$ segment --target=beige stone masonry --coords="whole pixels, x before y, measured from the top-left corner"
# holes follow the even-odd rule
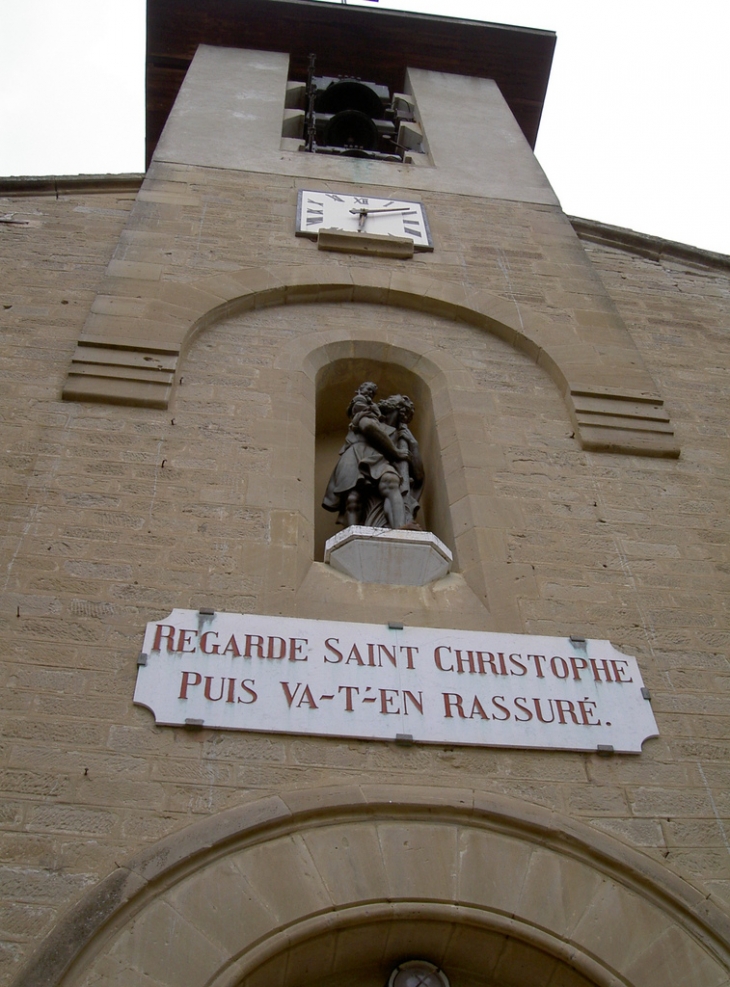
[[[120,934],[116,905],[127,890],[165,893],[155,928],[175,934],[177,913],[156,852],[184,868],[208,852],[188,839],[191,824],[235,808],[255,812],[260,834],[283,792],[299,788],[296,830],[334,907],[301,919],[291,950],[264,927],[271,915],[258,895],[241,900],[238,869],[219,869],[219,886],[205,883],[210,909],[193,912],[192,879],[181,898],[183,931],[193,913],[216,952],[237,949],[237,927],[217,920],[221,904],[251,902],[250,931],[273,945],[271,956],[246,975],[247,987],[286,985],[287,969],[307,970],[310,955],[335,955],[324,923],[337,919],[337,942],[353,956],[398,930],[397,944],[437,945],[462,987],[478,987],[478,973],[462,957],[481,958],[495,980],[524,985],[516,970],[534,970],[537,983],[595,987],[602,975],[566,969],[560,956],[578,938],[593,950],[590,923],[626,902],[623,926],[608,919],[603,928],[637,946],[635,929],[647,928],[646,949],[620,982],[704,983],[705,927],[691,924],[730,902],[728,705],[728,268],[698,268],[665,253],[659,263],[621,248],[587,243],[588,257],[659,386],[682,446],[682,458],[642,457],[587,452],[570,433],[575,431],[558,388],[537,363],[540,350],[521,333],[519,315],[538,311],[545,331],[560,328],[615,344],[614,331],[584,329],[585,312],[602,311],[579,256],[585,255],[555,212],[455,199],[448,211],[427,206],[438,246],[430,260],[357,259],[357,283],[337,257],[293,239],[296,188],[248,175],[244,195],[239,181],[196,171],[212,196],[187,232],[131,224],[121,232],[134,199],[129,191],[16,198],[4,208],[35,216],[40,226],[8,226],[2,232],[1,984],[8,984],[59,920],[58,957],[108,916],[110,933]],[[132,705],[136,666],[145,621],[161,619],[173,606],[560,636],[580,633],[607,639],[638,659],[661,733],[636,757],[393,744],[157,727],[148,711]],[[471,515],[475,527],[455,533],[459,570],[430,588],[358,586],[317,560],[312,531],[323,486],[314,480],[315,378],[343,356],[389,361],[376,367],[389,388],[389,376],[420,382],[433,414],[419,399],[414,427],[437,436],[447,498],[435,504],[435,515],[461,526]],[[402,801],[427,779],[455,803],[492,808],[501,794],[518,802],[530,837],[471,828],[465,846],[496,846],[498,855],[472,865],[508,914],[483,909],[463,872],[459,922],[439,912],[442,903],[379,902],[364,939],[339,921],[362,919],[361,902],[347,885],[362,881],[362,896],[387,887],[378,836],[382,819],[391,845],[396,811],[382,793],[379,819],[358,818],[347,873],[337,847],[349,832],[330,816],[309,827],[328,785],[371,786],[387,778]],[[75,345],[97,294],[224,312],[228,291],[268,290],[279,304],[228,317],[204,328],[184,351],[167,411],[59,400]],[[584,429],[630,420],[666,428],[665,410],[622,378],[606,402],[594,377],[588,394],[574,395]],[[494,320],[489,330],[386,302],[395,270],[425,282],[456,305],[483,293]],[[123,345],[85,337],[89,358],[136,369],[139,355],[155,355],[151,375],[178,365],[178,346],[139,354],[133,318],[93,314]],[[160,281],[103,276],[115,248],[162,265]],[[630,874],[662,874],[651,882],[626,878],[623,863],[605,881],[603,834],[633,859]],[[321,285],[320,264],[338,274],[332,294],[353,291],[339,304],[309,304]],[[286,284],[271,276],[285,264],[301,305],[284,305]],[[550,817],[565,848],[558,863],[540,818]],[[211,855],[239,846],[235,826],[211,844]],[[359,987],[358,969],[332,969],[332,977]],[[151,986],[130,961],[127,984]],[[421,836],[433,806],[411,818]],[[74,906],[101,881],[89,911]],[[313,966],[317,987],[341,987]],[[158,845],[132,873],[127,861]],[[265,254],[273,259],[263,277],[254,267]],[[531,889],[542,882],[556,893],[538,898]],[[593,887],[608,883],[606,905]]]
[[[515,982],[525,961],[554,975],[556,982],[598,987],[728,987],[730,929],[726,917],[696,889],[642,855],[564,816],[506,798],[467,790],[365,785],[352,788],[312,789],[286,792],[212,816],[161,841],[118,868],[77,903],[15,980],[14,987],[143,987],[250,987],[275,981],[282,987],[381,979],[419,943],[433,960],[468,984]],[[306,967],[295,961],[307,949]]]
[[[679,450],[661,400],[628,334],[623,330],[623,346],[604,350],[577,338],[567,346],[564,327],[554,327],[537,314],[483,291],[469,292],[459,285],[445,285],[417,274],[361,271],[355,266],[339,267],[309,265],[303,268],[286,267],[239,271],[186,284],[178,297],[168,284],[164,303],[152,293],[146,299],[97,295],[88,324],[76,350],[63,396],[68,400],[90,400],[164,408],[169,404],[175,370],[169,359],[162,373],[159,357],[179,354],[197,333],[223,317],[273,305],[303,302],[369,302],[419,310],[475,325],[499,336],[543,365],[564,394],[583,447],[596,451],[631,452],[644,455],[677,456]],[[126,391],[117,350],[130,351]],[[584,417],[591,400],[600,402],[600,419]],[[605,387],[606,379],[625,380],[632,390]],[[130,330],[141,339],[136,348]],[[103,358],[104,348],[115,354]],[[220,299],[211,309],[210,299]]]
[[[65,399],[169,407],[179,366],[156,367],[155,356],[183,353],[197,333],[228,316],[267,307],[319,301],[369,303],[420,311],[473,325],[501,337],[547,370],[564,397],[583,448],[663,456],[679,454],[672,429],[636,412],[637,401],[662,406],[663,398],[646,369],[629,332],[587,258],[528,147],[512,133],[516,126],[493,83],[415,71],[411,75],[436,167],[414,170],[380,163],[283,152],[267,144],[269,131],[280,127],[272,112],[287,59],[281,55],[201,48],[199,52],[88,315],[63,393]],[[331,234],[346,252],[322,255],[315,244],[294,235],[298,190],[306,186],[356,193],[364,180],[372,195],[420,197],[429,219],[435,250],[410,256],[411,244],[387,243],[388,252],[406,245],[408,256],[378,256],[383,246],[378,237],[354,237],[366,254],[355,258],[352,235]],[[456,108],[469,115],[468,132],[475,142],[469,164],[452,153]],[[615,406],[601,408],[602,419],[585,419],[573,399],[594,394]],[[141,358],[131,361],[126,392],[118,358],[103,359],[100,350],[126,350]],[[248,85],[250,114],[243,121],[236,107]],[[486,186],[477,147],[493,158]],[[231,142],[231,129],[242,126],[249,137],[242,143]],[[256,165],[258,150],[277,158],[265,169]],[[197,162],[195,148],[213,156]],[[230,72],[243,73],[235,85]],[[221,85],[206,89],[214,76]],[[227,112],[231,126],[220,126]]]
[[[331,251],[335,252],[397,258],[411,258],[414,253],[413,239],[366,233],[347,233],[336,230],[319,230],[317,238],[317,245],[319,250]]]

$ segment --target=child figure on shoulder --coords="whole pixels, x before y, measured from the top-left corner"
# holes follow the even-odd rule
[[[361,432],[371,446],[383,453],[392,463],[409,459],[409,453],[401,450],[396,447],[388,431],[383,425],[383,415],[374,399],[378,386],[372,382],[364,382],[358,388],[347,410],[350,421],[349,429]]]

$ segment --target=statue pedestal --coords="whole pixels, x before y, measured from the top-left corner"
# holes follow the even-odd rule
[[[343,530],[326,542],[324,561],[337,570],[362,582],[422,586],[448,574],[453,560],[452,552],[433,534],[425,531],[397,530],[354,525]]]

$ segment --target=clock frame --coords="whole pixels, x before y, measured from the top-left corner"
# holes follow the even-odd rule
[[[316,240],[320,231],[332,230],[355,235],[360,233],[411,239],[415,251],[433,251],[433,243],[424,206],[418,201],[377,197],[361,192],[355,194],[316,190],[300,190],[298,196],[296,227],[296,235]]]

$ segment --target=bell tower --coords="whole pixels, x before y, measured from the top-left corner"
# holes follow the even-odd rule
[[[687,834],[720,775],[701,777],[687,738],[701,722],[697,683],[681,684],[690,647],[716,648],[721,602],[694,618],[716,587],[706,572],[725,517],[710,515],[696,480],[718,460],[709,444],[685,472],[663,390],[679,380],[651,358],[589,258],[533,152],[556,38],[550,32],[303,0],[148,0],[147,171],[81,327],[52,425],[62,434],[32,539],[31,607],[51,590],[70,610],[65,651],[84,673],[77,692],[56,669],[23,680],[29,708],[38,682],[52,696],[37,714],[61,709],[74,744],[81,710],[95,719],[84,743],[99,757],[72,762],[81,820],[98,853],[99,884],[83,885],[16,987],[129,987],[384,987],[482,987],[519,983],[604,987],[717,987],[727,981],[727,910],[711,890],[716,856],[685,880],[665,846],[693,847]],[[90,420],[104,425],[95,449],[113,449],[102,472],[80,440]],[[17,818],[29,836],[70,825],[64,813]],[[50,662],[40,619],[26,624],[38,665]],[[651,515],[647,491],[676,514],[672,531]],[[365,555],[376,541],[391,558],[387,569]],[[674,624],[682,593],[692,621]],[[350,554],[347,564],[334,564],[332,544]],[[58,779],[43,759],[51,799]],[[702,602],[693,581],[706,563]],[[102,814],[107,798],[125,824]],[[403,565],[395,541],[414,548]],[[101,771],[117,776],[95,789]]]

